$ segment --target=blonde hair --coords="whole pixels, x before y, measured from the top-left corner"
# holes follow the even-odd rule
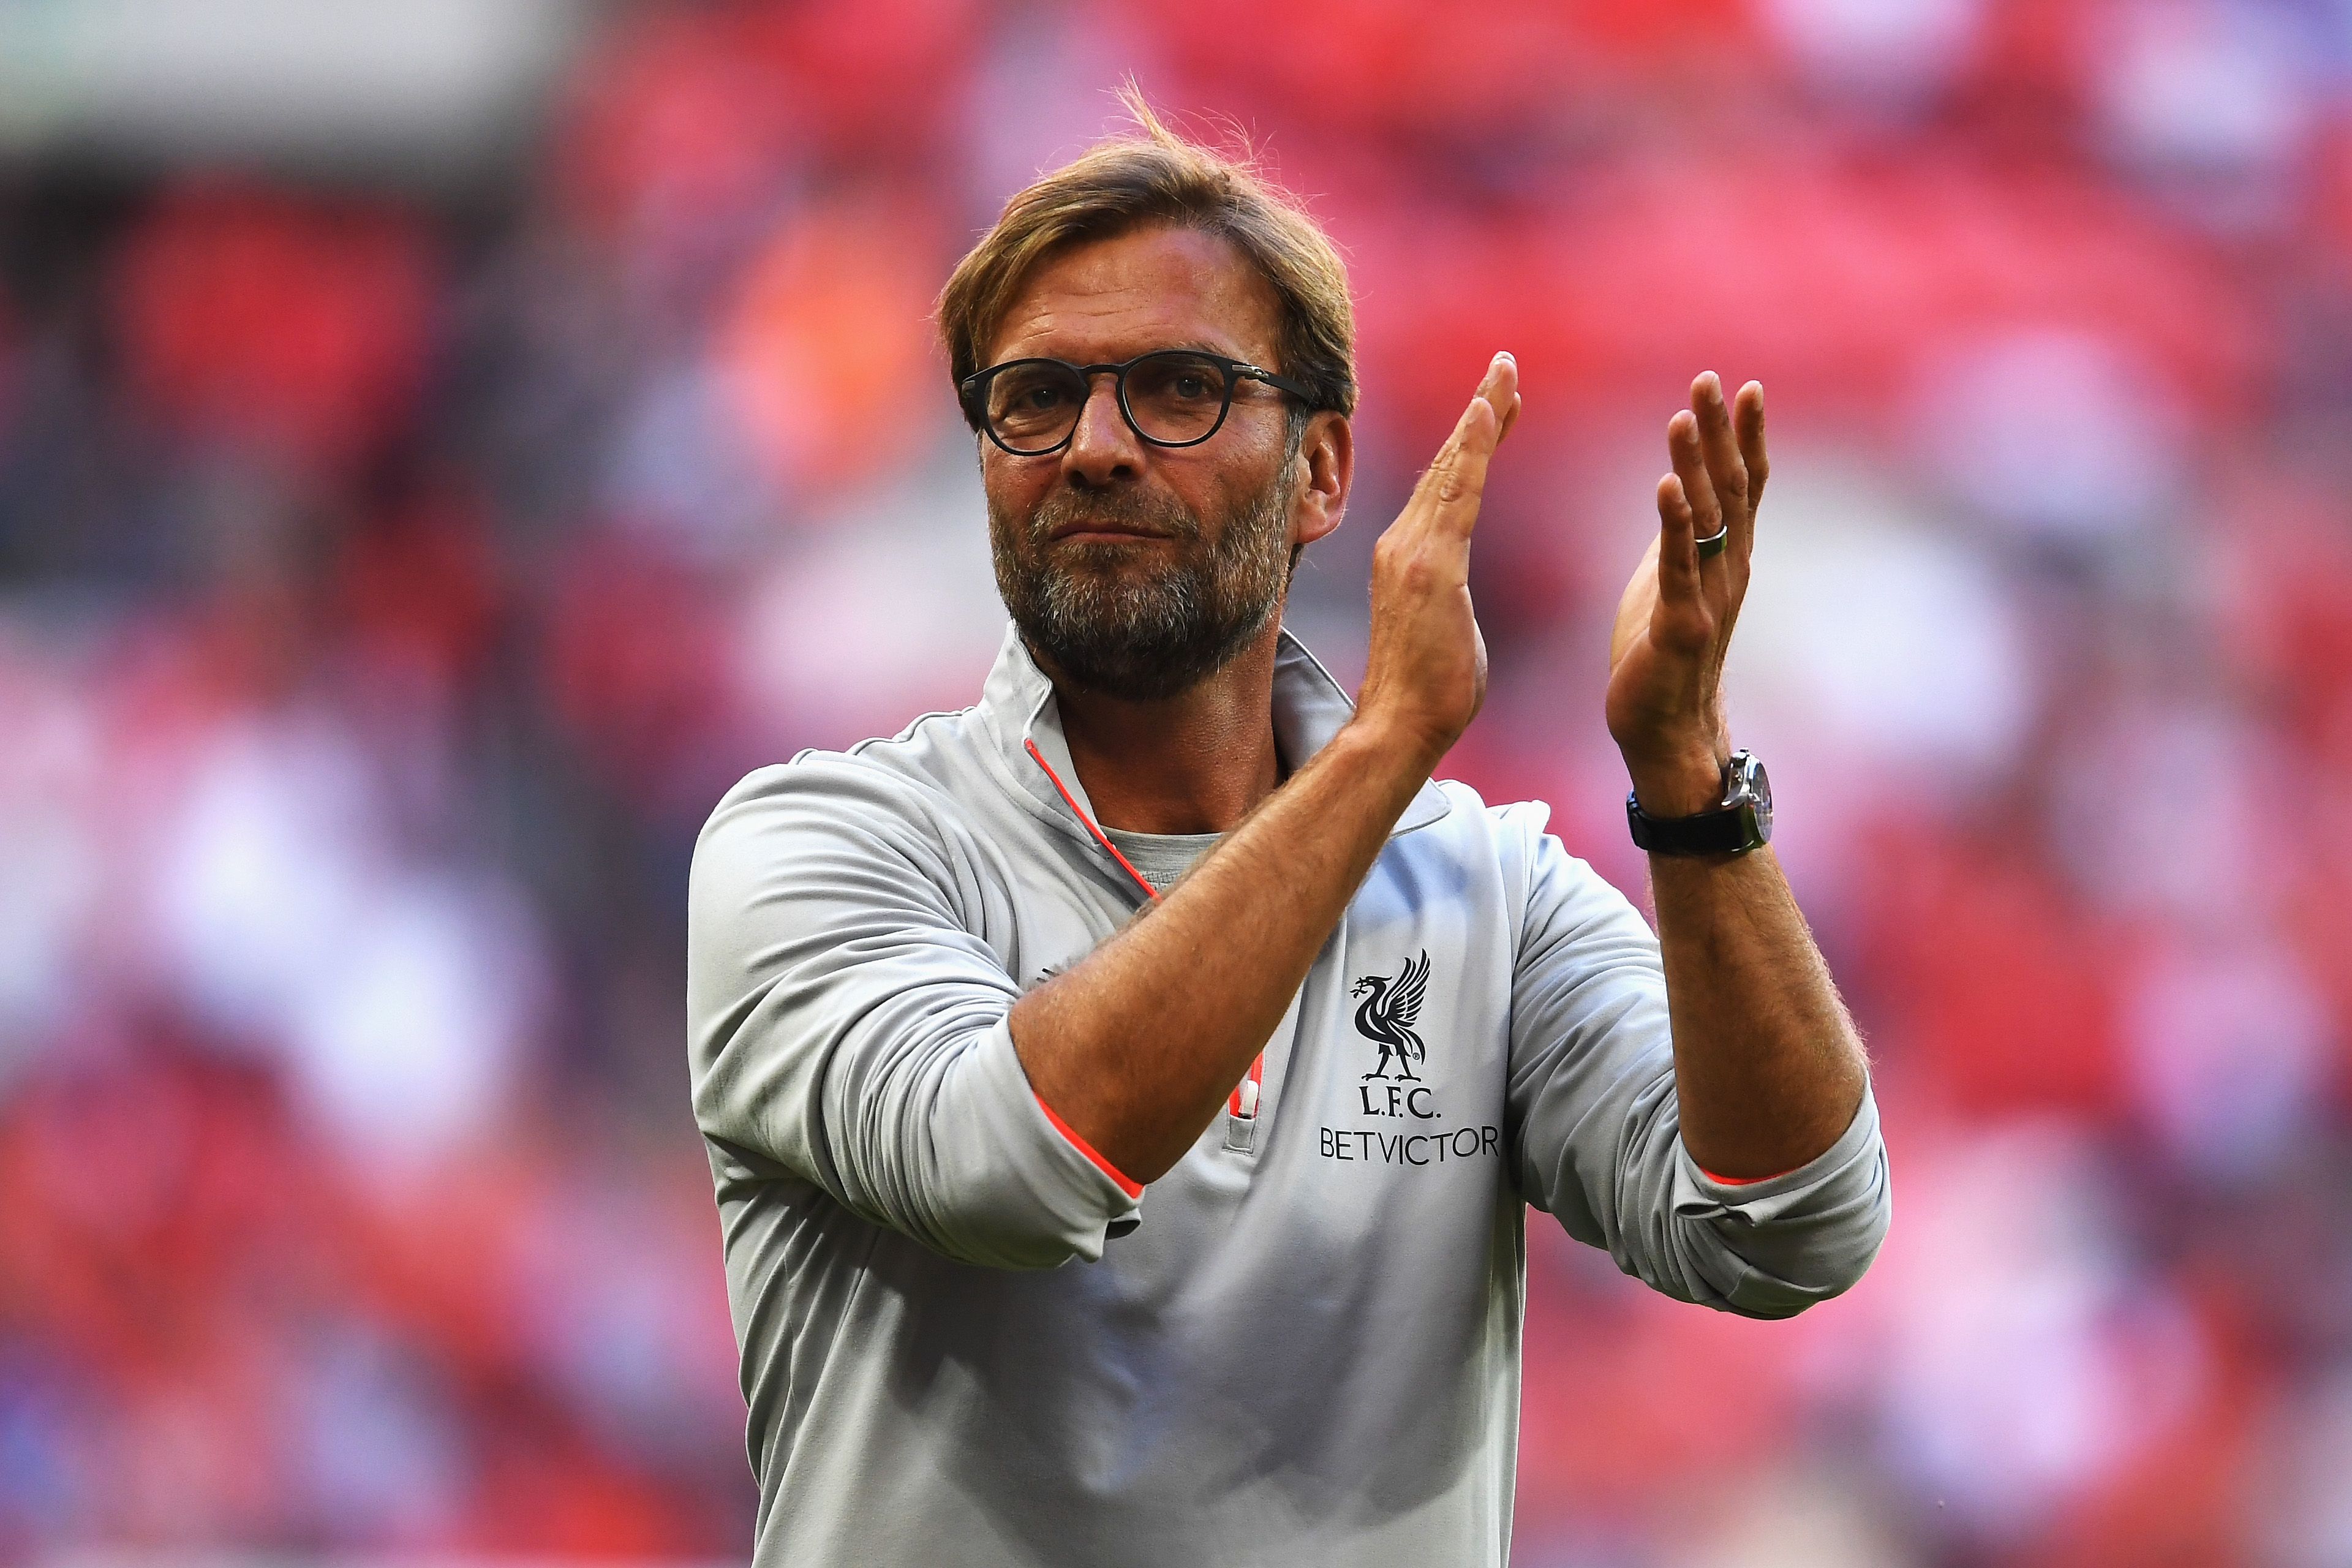
[[[1182,137],[1163,125],[1131,80],[1118,93],[1139,129],[1106,140],[1011,197],[995,224],[960,262],[939,298],[938,322],[957,386],[984,366],[981,359],[1031,268],[1051,252],[1160,223],[1223,237],[1244,253],[1275,289],[1280,311],[1276,370],[1307,388],[1310,407],[1352,414],[1358,394],[1353,362],[1354,321],[1344,264],[1328,238],[1297,202],[1265,180],[1252,156],[1233,157]]]

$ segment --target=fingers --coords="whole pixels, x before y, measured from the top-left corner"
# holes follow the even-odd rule
[[[1693,384],[1691,407],[1697,422],[1701,448],[1708,475],[1723,511],[1735,525],[1744,522],[1748,509],[1748,478],[1718,376],[1712,371],[1703,373]]]
[[[1498,422],[1495,444],[1498,445],[1517,417],[1521,402],[1518,387],[1518,371],[1515,357],[1507,351],[1499,351],[1493,356],[1476,395],[1496,411]]]
[[[1461,418],[1432,463],[1433,473],[1464,448],[1482,443],[1490,453],[1518,412],[1517,363],[1507,352],[1498,352],[1491,360]]]
[[[1748,477],[1748,510],[1751,525],[1761,499],[1769,471],[1766,450],[1764,394],[1760,382],[1751,381],[1741,387],[1735,404],[1734,425],[1741,458]]]
[[[1498,446],[1517,416],[1520,405],[1517,368],[1514,357],[1506,350],[1495,353],[1465,416],[1465,424],[1475,418],[1482,403],[1493,416],[1492,437],[1484,444],[1486,457]]]
[[[1430,502],[1436,521],[1465,535],[1475,525],[1489,460],[1520,411],[1517,363],[1507,353],[1497,353],[1454,431],[1416,488],[1415,500]]]
[[[1508,367],[1507,383],[1498,383],[1497,389],[1489,400],[1498,409],[1501,417],[1500,427],[1496,438],[1497,447],[1508,436],[1522,409],[1522,398],[1518,389],[1518,374],[1515,358],[1507,351],[1501,351],[1496,357]]]
[[[1725,649],[1747,585],[1755,500],[1764,480],[1761,386],[1752,383],[1742,388],[1734,405],[1726,402],[1719,378],[1709,371],[1693,382],[1691,408],[1675,413],[1667,428],[1672,471],[1659,481],[1656,496],[1660,522],[1654,569],[1646,562],[1621,601],[1618,624],[1612,631],[1612,731],[1624,744],[1633,708],[1681,714],[1674,722],[1686,731],[1693,717],[1720,733],[1719,681]],[[1697,540],[1727,531],[1729,548],[1699,554]],[[1620,693],[1620,680],[1646,689],[1638,698]],[[1654,583],[1654,595],[1643,605],[1645,576]]]
[[[1704,531],[1697,526],[1684,481],[1676,473],[1662,478],[1656,492],[1661,528],[1658,553],[1659,600],[1679,605],[1696,604],[1701,596],[1700,562],[1696,554],[1695,541]]]
[[[1685,515],[1689,517],[1696,538],[1714,535],[1723,526],[1723,510],[1704,450],[1704,439],[1697,415],[1683,410],[1671,418],[1668,431],[1670,457]]]

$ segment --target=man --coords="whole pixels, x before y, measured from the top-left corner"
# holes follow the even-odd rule
[[[1107,143],[1015,197],[945,289],[940,323],[980,455],[998,584],[1014,623],[975,708],[919,720],[899,737],[753,773],[712,815],[691,873],[689,1003],[694,1101],[716,1178],[760,1500],[756,1561],[771,1564],[1504,1563],[1511,1522],[1526,1205],[1669,1295],[1764,1318],[1789,1315],[1853,1283],[1886,1227],[1887,1176],[1862,1050],[1769,849],[1760,774],[1728,747],[1717,679],[1745,585],[1765,458],[1760,387],[1727,405],[1711,375],[1671,423],[1659,537],[1621,608],[1605,701],[1651,858],[1659,933],[1544,829],[1541,805],[1494,807],[1430,773],[1480,706],[1486,661],[1465,582],[1486,464],[1519,411],[1516,365],[1501,354],[1374,556],[1369,668],[1354,708],[1278,619],[1296,553],[1339,526],[1353,469],[1351,324],[1342,266],[1313,224],[1240,167],[1170,134],[1143,112],[1144,135]]]

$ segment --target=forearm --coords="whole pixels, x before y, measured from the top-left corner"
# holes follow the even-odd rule
[[[1198,1137],[1266,1042],[1402,811],[1483,700],[1485,662],[1467,590],[1469,542],[1490,458],[1518,408],[1516,364],[1498,353],[1451,436],[1373,552],[1370,645],[1356,718],[1228,835],[1164,900],[1067,973],[1020,999],[1010,1016],[1014,1046],[1036,1094],[1067,1124],[1130,1180],[1148,1183],[1171,1168]]]
[[[1171,893],[1071,970],[1023,997],[1011,1013],[1013,1042],[1037,1095],[1131,1180],[1150,1183],[1172,1166],[1205,1128],[1276,1026],[1324,942],[1428,771],[1429,762],[1360,718],[1244,820]]]
[[[1715,1175],[1751,1179],[1792,1170],[1828,1150],[1851,1122],[1867,1087],[1863,1048],[1770,850],[1760,847],[1740,858],[1651,858],[1652,885],[1668,993],[1680,1131],[1690,1157]],[[1729,406],[1712,371],[1693,382],[1691,405],[1667,423],[1672,470],[1658,484],[1659,535],[1622,596],[1612,634],[1606,712],[1644,813],[1666,822],[1716,807],[1728,779],[1720,672],[1749,579],[1758,507],[1768,478],[1762,385],[1749,382]]]
[[[1731,859],[1651,857],[1651,880],[1667,986],[1681,1131],[1685,1146],[1702,1169],[1720,1176],[1754,1179],[1797,1168],[1829,1149],[1852,1121],[1866,1085],[1866,1060],[1860,1041],[1770,848]]]

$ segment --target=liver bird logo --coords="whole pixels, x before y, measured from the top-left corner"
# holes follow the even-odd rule
[[[1424,949],[1416,959],[1407,960],[1397,976],[1367,975],[1355,980],[1350,994],[1362,999],[1354,1016],[1355,1028],[1381,1047],[1377,1068],[1362,1075],[1365,1079],[1388,1078],[1391,1061],[1396,1063],[1398,1079],[1418,1080],[1411,1064],[1426,1058],[1426,1047],[1412,1027],[1423,1003],[1431,963]]]

